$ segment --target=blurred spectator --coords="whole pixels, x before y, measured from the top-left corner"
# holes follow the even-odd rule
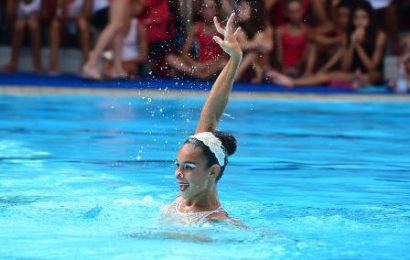
[[[377,29],[373,7],[366,1],[358,1],[352,14],[353,15],[349,25],[348,36],[346,40],[342,64],[342,71],[331,72],[327,73],[319,73],[314,76],[297,79],[293,79],[279,75],[276,78],[276,82],[287,86],[314,85],[328,83],[344,84],[352,82],[351,87],[355,88],[371,84],[378,84],[382,78],[383,61],[383,57],[385,50],[387,38],[385,33]]]
[[[172,68],[189,76],[200,79],[207,79],[211,78],[225,66],[226,59],[220,46],[213,40],[213,36],[217,35],[217,32],[213,24],[213,19],[217,14],[217,3],[213,0],[203,0],[201,4],[199,13],[200,15],[199,21],[194,23],[189,32],[185,43],[182,49],[181,55],[177,55],[171,54],[166,57],[166,60]],[[192,57],[191,52],[195,44],[197,42],[197,55]]]
[[[391,44],[391,50],[396,54],[400,54],[399,33],[399,23],[397,5],[397,1],[393,0],[368,0],[376,11],[377,19],[382,28],[386,31],[389,40]]]
[[[266,23],[264,15],[264,3],[256,0],[240,0],[238,4],[238,11],[237,9],[238,24],[242,29],[239,35],[240,42],[244,51],[244,56],[243,61],[238,71],[237,78],[239,80],[244,80],[249,69],[253,70],[251,82],[254,83],[260,83],[262,80],[263,72],[269,67],[269,54],[273,47],[273,30],[270,26],[266,26]]]
[[[175,18],[177,14],[171,13],[170,4],[169,0],[145,0],[145,8],[140,17],[140,21],[144,24],[149,45],[149,56],[148,60],[150,68],[155,75],[166,76],[168,72],[164,63],[164,59],[165,55],[171,52],[175,49],[175,41],[176,33]]]
[[[26,27],[30,30],[33,61],[33,68],[36,73],[41,73],[43,70],[41,59],[41,43],[40,20],[40,15],[43,8],[44,8],[41,0],[22,0],[18,1],[12,0],[8,0],[7,3],[6,20],[9,21],[9,24],[13,24],[14,29],[13,30],[11,44],[11,58],[9,63],[3,67],[3,72],[13,72],[17,70],[22,44]]]
[[[402,47],[403,45],[403,52],[399,59],[398,66],[397,74],[396,78],[395,78],[389,82],[388,81],[388,86],[394,89],[399,92],[405,92],[402,90],[398,88],[404,87],[398,85],[402,84],[400,77],[405,77],[406,84],[407,90],[408,92],[410,85],[410,35],[408,35],[404,37]],[[405,74],[403,75],[400,74]]]
[[[323,0],[301,0],[303,8],[303,20],[309,24],[312,25],[322,24],[326,21],[327,17],[325,8]],[[266,10],[267,10],[268,17],[267,17],[273,27],[277,27],[281,26],[286,23],[286,11],[289,0],[264,0]]]
[[[112,78],[126,77],[126,73],[122,67],[122,51],[124,35],[124,22],[130,14],[129,8],[130,4],[130,0],[115,0],[110,2],[110,18],[109,23],[100,35],[94,49],[90,54],[89,58],[82,69],[82,75],[86,78],[96,80],[101,80],[102,78],[101,74],[98,68],[98,62],[102,53],[109,44],[113,41],[114,47]]]
[[[75,34],[78,27],[80,43],[83,59],[83,64],[88,58],[90,46],[90,34],[88,18],[91,11],[91,0],[59,0],[56,16],[54,18],[51,25],[50,42],[50,59],[49,74],[59,74],[59,68],[58,51],[60,44],[61,28],[63,24],[70,34]]]
[[[288,0],[286,7],[286,15],[288,22],[278,28],[276,37],[277,51],[277,58],[279,65],[279,71],[283,74],[295,78],[310,75],[313,71],[315,59],[314,53],[310,43],[309,34],[311,30],[310,27],[305,24],[303,20],[303,6],[301,0]],[[275,80],[278,74],[277,70],[270,70],[266,75],[268,80]]]
[[[122,55],[122,66],[126,73],[129,78],[134,79],[139,77],[139,66],[147,60],[148,52],[148,47],[146,34],[143,25],[137,20],[136,16],[140,15],[143,8],[143,0],[134,0],[131,5],[132,15],[133,17],[129,16],[125,24],[124,30],[126,33],[123,44]],[[106,78],[111,78],[113,65],[112,58],[112,51],[107,51],[104,56],[107,60],[105,67],[105,74],[104,72]]]
[[[331,70],[340,70],[343,51],[343,44],[347,36],[347,32],[353,7],[353,0],[342,0],[340,1],[332,1],[331,11],[330,12],[331,16],[329,21],[316,29],[313,36],[313,40],[316,46],[315,50],[317,54],[319,66],[318,73],[327,72]]]
[[[91,22],[92,26],[100,32],[101,31],[108,25],[109,19],[109,9],[110,9],[108,0],[92,0],[92,9]]]

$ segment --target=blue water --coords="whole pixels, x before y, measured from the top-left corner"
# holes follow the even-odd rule
[[[157,97],[37,96],[0,96],[0,258],[49,259],[61,258],[66,259],[266,259],[381,259],[407,258],[410,251],[410,109],[409,103],[242,100],[231,100],[219,128],[232,132],[237,138],[239,145],[237,153],[233,156],[219,185],[219,194],[224,207],[234,217],[240,219],[249,226],[249,230],[240,230],[225,224],[206,224],[202,226],[180,226],[162,222],[161,208],[173,200],[178,190],[174,177],[173,161],[180,144],[195,127],[204,98],[189,98],[177,99]]]

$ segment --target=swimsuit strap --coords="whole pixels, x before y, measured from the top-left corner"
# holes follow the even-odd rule
[[[179,209],[182,202],[182,199],[179,199],[175,206],[175,212],[179,215],[185,216],[187,217],[191,217],[196,220],[194,221],[197,223],[201,223],[205,222],[208,217],[213,214],[225,211],[222,206],[220,206],[216,209],[208,211],[190,212],[182,213]]]

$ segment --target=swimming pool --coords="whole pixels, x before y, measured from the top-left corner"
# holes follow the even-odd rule
[[[56,95],[34,96],[0,95],[0,258],[177,259],[313,259],[401,258],[408,256],[410,241],[410,108],[408,103],[265,100],[232,100],[219,128],[234,133],[239,143],[238,151],[233,157],[219,185],[219,193],[222,203],[231,216],[241,219],[249,226],[250,230],[239,230],[223,224],[206,224],[202,226],[179,226],[161,221],[161,208],[172,201],[177,193],[173,162],[179,145],[194,128],[204,98],[112,97]]]

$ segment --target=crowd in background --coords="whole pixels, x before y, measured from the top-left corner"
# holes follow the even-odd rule
[[[10,61],[0,64],[3,73],[18,71],[20,51],[25,44],[32,48],[33,70],[37,73],[60,74],[59,48],[70,45],[79,48],[82,54],[82,67],[77,69],[83,77],[96,80],[118,78],[134,78],[152,76],[204,79],[213,79],[224,66],[227,58],[212,38],[217,33],[213,25],[213,17],[223,21],[230,13],[235,12],[237,25],[241,27],[239,39],[244,51],[244,57],[238,75],[238,81],[257,83],[275,83],[289,87],[322,84],[354,88],[369,85],[386,84],[383,71],[385,54],[399,55],[397,79],[391,79],[393,87],[404,74],[407,87],[410,82],[410,38],[405,36],[406,24],[405,14],[410,12],[410,1],[400,0],[111,0],[9,0],[0,2],[1,37],[0,43],[10,45]],[[43,65],[41,47],[49,47],[49,62]]]

